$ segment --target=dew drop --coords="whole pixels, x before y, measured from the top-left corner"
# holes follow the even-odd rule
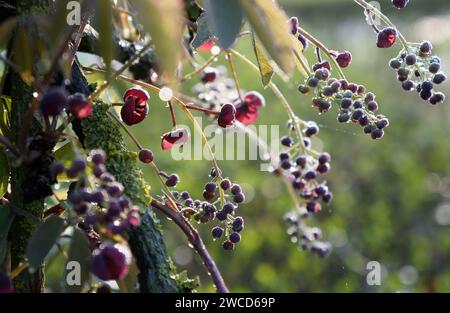
[[[220,47],[219,47],[215,45],[215,46],[212,47],[210,51],[211,51],[211,54],[216,55],[218,55],[221,51]]]
[[[159,96],[162,101],[170,101],[173,97],[173,92],[171,88],[167,87],[164,87],[160,89]]]

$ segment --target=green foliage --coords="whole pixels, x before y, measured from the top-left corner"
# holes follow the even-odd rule
[[[204,0],[204,6],[209,28],[214,36],[217,38],[218,45],[225,50],[229,49],[235,41],[237,36],[239,33],[242,26],[244,17],[242,8],[238,0]]]
[[[0,263],[1,265],[6,255],[7,249],[7,238],[9,230],[12,224],[14,218],[14,214],[11,211],[10,207],[8,206],[4,205],[0,206]]]
[[[74,227],[70,246],[68,256],[68,260],[78,262],[80,265],[80,274],[81,278],[80,285],[66,286],[66,291],[72,293],[79,293],[82,289],[84,285],[89,278],[90,268],[90,262],[91,252],[88,240],[85,233],[78,228]],[[64,276],[67,277],[67,274]]]
[[[3,197],[7,190],[9,179],[10,169],[8,160],[4,149],[0,149],[0,196]]]
[[[260,46],[256,41],[256,40],[253,34],[252,37],[252,41],[255,55],[261,76],[262,83],[265,88],[270,82],[273,76],[274,72],[272,67],[263,52]]]
[[[140,22],[144,25],[145,30],[148,31],[155,46],[158,61],[168,77],[173,77],[177,64],[181,56],[181,52],[183,51],[182,42],[183,27],[184,21],[183,6],[181,0],[168,0],[164,1],[154,0],[138,0],[133,3],[138,10]]]
[[[202,14],[197,21],[197,32],[191,44],[194,48],[197,48],[207,41],[212,38],[212,35],[209,29],[206,14]]]
[[[63,219],[57,216],[52,216],[47,219],[41,224],[37,227],[29,241],[27,246],[26,255],[29,264],[31,268],[35,269],[39,268],[41,264],[44,260],[48,254],[58,238],[63,231],[65,227],[65,223]]]
[[[106,67],[106,70],[109,74],[111,70],[111,63],[113,55],[113,37],[112,14],[111,0],[98,0],[97,3],[97,11],[102,13],[95,15],[99,17],[98,26],[99,38],[100,54]]]
[[[275,2],[260,0],[241,0],[241,4],[243,7],[249,22],[255,32],[269,54],[273,59],[286,74],[292,74],[295,65],[293,53],[293,46],[290,33],[289,33],[287,21],[288,19],[284,11],[281,10]]]

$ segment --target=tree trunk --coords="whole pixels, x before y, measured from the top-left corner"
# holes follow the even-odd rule
[[[38,220],[42,219],[44,207],[44,199],[48,194],[50,181],[46,175],[42,176],[52,161],[51,153],[54,143],[47,144],[42,141],[41,128],[33,121],[30,126],[28,137],[30,141],[29,145],[38,150],[42,154],[29,164],[11,168],[11,188],[10,201],[12,205],[21,209],[37,219],[34,219],[20,215],[16,215],[9,233],[11,264],[12,269],[16,268],[19,264],[25,260],[25,253],[28,241],[37,224]],[[18,146],[22,129],[31,102],[33,90],[15,73],[10,70],[2,93],[11,95],[12,102],[11,115],[11,130],[13,142]],[[43,292],[43,265],[32,272],[25,270],[14,279],[14,291],[19,292]],[[24,15],[47,8],[49,4],[49,0],[35,0],[29,1],[21,0],[12,3],[16,6],[15,14]]]

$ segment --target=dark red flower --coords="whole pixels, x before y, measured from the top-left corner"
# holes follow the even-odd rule
[[[336,60],[338,64],[341,68],[345,68],[351,63],[352,59],[352,54],[348,51],[342,51],[344,52],[340,52],[336,57]]]
[[[215,45],[215,42],[212,40],[210,39],[208,40],[200,46],[197,49],[204,52],[210,52],[211,48]]]
[[[126,253],[128,253],[122,249],[117,246],[109,245],[96,250],[93,257],[91,267],[92,272],[99,278],[103,280],[114,280],[121,279],[125,277],[128,271],[128,262]]]
[[[204,83],[214,82],[216,79],[218,75],[218,71],[214,68],[210,67],[207,67],[203,72],[201,76],[201,81]]]
[[[92,105],[86,98],[83,94],[79,93],[75,93],[69,97],[68,106],[67,110],[77,118],[81,119],[86,117],[92,114],[93,110],[93,106]]]
[[[218,123],[220,127],[226,128],[226,127],[234,125],[236,117],[236,109],[233,104],[227,103],[222,106],[220,113],[218,117]]]
[[[164,134],[161,138],[161,146],[163,150],[167,150],[171,148],[172,148],[173,145],[186,143],[188,141],[189,137],[187,130],[183,128],[180,128]]]
[[[395,42],[397,37],[397,30],[391,27],[387,27],[378,33],[377,43],[377,47],[380,48],[388,48],[392,46]]]
[[[148,112],[148,108],[147,101],[149,97],[148,93],[144,90],[140,88],[135,87],[127,90],[124,95],[124,104],[121,110],[121,116],[123,121],[128,125],[133,125],[138,123],[142,121],[146,116]]]
[[[246,125],[253,124],[257,119],[259,115],[259,107],[265,105],[265,101],[262,95],[255,91],[251,91],[244,95],[244,102],[236,104],[236,120]]]

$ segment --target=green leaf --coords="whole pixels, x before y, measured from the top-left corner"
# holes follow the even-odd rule
[[[82,290],[84,285],[88,280],[90,276],[90,261],[91,253],[88,240],[85,233],[78,228],[74,228],[72,236],[71,243],[69,250],[68,258],[68,262],[74,261],[80,263],[80,274],[81,278],[80,285],[76,285],[70,286],[66,285],[66,292],[74,293],[78,293]],[[67,272],[65,276],[67,278]]]
[[[243,22],[243,10],[238,0],[204,0],[204,6],[210,31],[218,40],[218,45],[225,50],[229,49],[235,41],[241,29]]]
[[[273,69],[261,48],[258,43],[257,43],[254,35],[252,33],[252,41],[254,50],[262,81],[263,86],[266,87],[270,82],[272,78],[274,73]]]
[[[111,64],[113,56],[113,37],[112,14],[112,4],[110,0],[98,0],[97,4],[98,6],[98,12],[102,12],[99,14],[97,14],[98,18],[99,45],[100,47],[100,55],[102,58],[105,65],[108,77],[111,71]]]
[[[9,137],[8,118],[8,114],[11,110],[11,98],[7,96],[0,96],[0,135],[5,135],[3,136]]]
[[[156,51],[158,62],[169,79],[173,78],[175,73],[176,68],[181,57],[181,51],[183,51],[182,41],[184,22],[186,18],[184,16],[184,3],[180,0],[137,0],[132,2],[139,14],[139,20],[143,23],[145,30],[149,32]]]
[[[0,197],[3,197],[7,190],[9,180],[10,168],[8,160],[4,150],[0,148]]]
[[[33,60],[31,42],[31,38],[24,27],[20,27],[17,32],[14,39],[13,54],[13,62],[17,64],[22,78],[27,84],[31,84],[32,72]]]
[[[276,2],[264,0],[239,0],[245,12],[247,18],[257,36],[261,41],[265,49],[271,57],[285,73],[289,75],[292,74],[295,64],[293,52],[293,43],[290,37],[288,26],[288,19],[284,11],[280,9]]]
[[[200,46],[212,38],[212,36],[209,29],[207,21],[207,18],[205,13],[203,13],[199,18],[197,21],[197,32],[191,44],[194,49],[198,48]]]
[[[0,24],[0,50],[1,50],[5,49],[13,32],[13,30],[17,23],[17,19],[15,18],[8,18]]]
[[[185,9],[187,16],[188,19],[192,21],[196,21],[199,17],[203,11],[203,10],[195,0],[185,0]]]
[[[57,216],[52,216],[47,219],[37,227],[30,240],[27,247],[26,254],[30,267],[35,269],[39,267],[46,257],[55,243],[58,238],[65,228],[65,224],[64,219]]]
[[[4,205],[0,207],[0,263],[1,265],[6,255],[7,249],[7,239],[8,233],[14,219],[14,214],[8,206]]]

